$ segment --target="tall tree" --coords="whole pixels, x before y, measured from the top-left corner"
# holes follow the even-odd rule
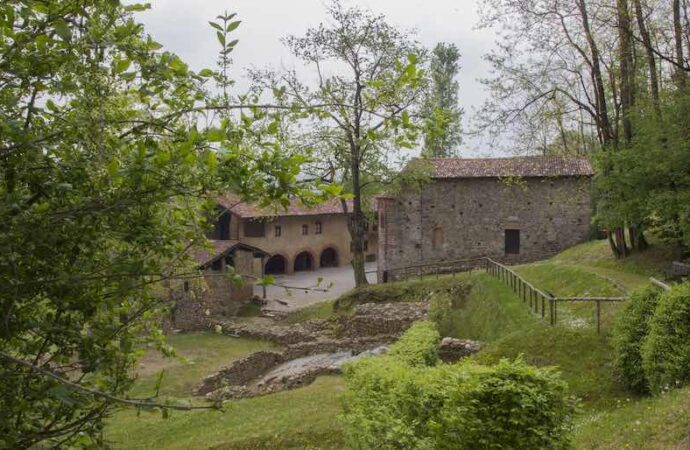
[[[462,111],[458,105],[458,84],[456,77],[460,68],[459,62],[460,54],[456,46],[451,43],[438,43],[432,51],[430,63],[430,76],[431,82],[430,93],[425,102],[423,112],[428,118],[425,123],[424,136],[424,154],[431,157],[450,157],[456,155],[462,140],[461,133],[461,121]]]
[[[356,7],[346,8],[338,1],[332,1],[327,8],[330,22],[308,30],[304,36],[290,36],[283,40],[292,53],[309,68],[313,69],[317,84],[311,87],[298,79],[294,71],[279,73],[269,71],[255,73],[254,78],[259,86],[270,89],[278,101],[296,110],[295,120],[307,119],[307,132],[300,138],[314,148],[316,162],[311,168],[311,172],[325,179],[341,181],[352,198],[352,210],[343,199],[343,210],[352,214],[349,228],[352,244],[354,276],[357,287],[366,283],[363,249],[368,225],[365,214],[366,202],[377,186],[390,181],[399,168],[399,163],[395,161],[396,151],[402,147],[411,147],[417,139],[417,130],[420,126],[411,112],[417,109],[425,90],[424,71],[418,68],[418,62],[425,52],[406,34],[388,24],[384,17]],[[305,117],[305,110],[311,113]]]
[[[204,85],[219,75],[208,69],[195,75],[178,56],[164,51],[131,15],[145,6],[111,0],[2,1],[0,7],[0,256],[0,448],[29,448],[40,443],[56,448],[99,447],[103,420],[118,403],[153,408],[156,399],[122,399],[132,383],[132,370],[142,345],[152,342],[165,351],[159,319],[167,307],[161,284],[170,278],[199,276],[188,256],[190,246],[203,243],[209,197],[229,186],[247,198],[282,198],[294,187],[302,158],[284,155],[274,134],[262,132],[264,119],[256,120],[258,113],[247,107],[242,121],[207,121],[206,112],[233,106],[213,104]],[[162,405],[166,408],[190,409],[190,405]]]

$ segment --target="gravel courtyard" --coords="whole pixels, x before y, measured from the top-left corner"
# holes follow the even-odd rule
[[[283,311],[296,309],[326,300],[334,299],[355,287],[353,270],[350,264],[346,264],[339,267],[329,268],[324,268],[313,271],[296,272],[290,275],[275,275],[276,284],[266,288],[266,297],[270,302],[269,308]],[[376,283],[376,263],[366,263],[367,278],[370,283]],[[264,289],[260,286],[254,286],[254,293],[261,298]],[[317,281],[321,276],[322,282]],[[286,306],[279,302],[286,302]],[[323,292],[324,288],[328,290]],[[270,300],[278,300],[278,302]]]

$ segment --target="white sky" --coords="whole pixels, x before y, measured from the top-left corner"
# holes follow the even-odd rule
[[[195,70],[214,66],[218,49],[216,37],[208,22],[224,11],[236,12],[242,23],[233,36],[239,43],[232,55],[235,73],[233,77],[238,83],[239,90],[245,90],[244,68],[295,67],[295,63],[281,43],[280,38],[289,34],[301,35],[309,28],[326,20],[324,2],[320,0],[150,0],[151,10],[137,15],[137,19],[145,24],[147,31],[167,49],[176,53]],[[350,4],[356,4],[385,15],[389,23],[402,29],[415,29],[417,39],[430,49],[439,41],[455,43],[461,53],[461,69],[458,77],[460,106],[465,109],[465,122],[471,118],[474,108],[479,108],[486,94],[478,79],[488,75],[489,65],[481,58],[493,45],[496,36],[491,30],[475,30],[478,20],[476,0],[349,0]],[[487,156],[498,153],[482,147],[480,139],[466,137],[461,148],[462,156]]]

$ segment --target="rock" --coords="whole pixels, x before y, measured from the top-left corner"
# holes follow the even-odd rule
[[[443,337],[439,346],[439,358],[445,362],[453,362],[478,352],[481,348],[481,343],[477,341],[447,337]]]

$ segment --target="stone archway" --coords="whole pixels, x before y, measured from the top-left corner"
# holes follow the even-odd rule
[[[329,267],[338,267],[338,254],[334,247],[328,247],[321,252],[320,259],[320,268]]]
[[[296,256],[294,260],[294,272],[301,271],[307,271],[314,270],[314,258],[312,254],[307,251],[303,251]]]
[[[288,261],[284,256],[279,254],[275,254],[268,259],[265,264],[264,271],[265,274],[286,274],[288,267]]]

